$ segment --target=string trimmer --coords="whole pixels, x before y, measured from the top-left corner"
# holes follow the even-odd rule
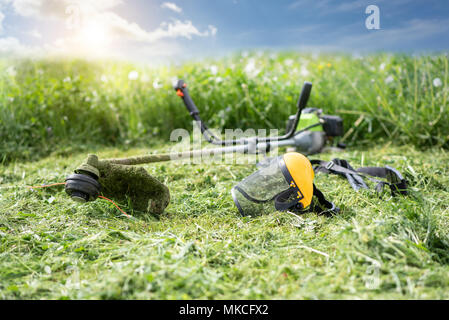
[[[298,101],[296,115],[289,117],[287,131],[283,136],[253,137],[230,140],[222,140],[211,132],[207,125],[200,118],[198,109],[190,96],[185,81],[179,80],[175,86],[176,94],[181,97],[192,118],[197,122],[202,134],[208,142],[219,147],[211,149],[205,149],[166,154],[152,155],[122,159],[99,160],[96,155],[89,155],[85,162],[75,170],[75,173],[67,177],[65,190],[73,200],[80,202],[95,201],[101,193],[105,196],[121,201],[128,199],[135,210],[150,212],[156,214],[161,214],[169,203],[170,197],[168,188],[152,176],[144,169],[135,165],[226,154],[233,153],[266,154],[278,147],[288,146],[295,147],[299,152],[310,153],[320,152],[328,139],[342,135],[343,131],[341,118],[322,115],[317,109],[310,109],[308,114],[313,114],[313,117],[308,117],[307,125],[301,125],[301,115],[307,104],[313,85],[309,82],[305,82]]]

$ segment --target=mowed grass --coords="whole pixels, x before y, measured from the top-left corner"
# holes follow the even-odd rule
[[[359,299],[449,299],[449,184],[448,151],[436,148],[420,151],[411,146],[379,146],[349,149],[342,153],[326,153],[312,158],[331,159],[335,157],[348,159],[354,167],[370,165],[390,165],[401,171],[410,182],[410,196],[394,198],[387,191],[380,199],[373,190],[356,193],[338,176],[316,175],[316,185],[343,210],[339,216],[327,217],[309,213],[297,218],[287,213],[276,212],[255,218],[242,218],[234,206],[230,193],[231,186],[255,170],[254,165],[164,163],[143,166],[153,175],[169,186],[173,199],[163,216],[155,217],[132,211],[125,202],[119,205],[134,217],[129,219],[120,214],[110,203],[102,201],[81,205],[71,201],[60,186],[32,191],[24,186],[62,181],[86,157],[83,151],[69,156],[54,155],[35,162],[13,162],[0,168],[1,185],[0,200],[0,299]],[[103,158],[145,154],[149,149],[132,149],[122,152],[118,147],[93,150]],[[171,145],[155,145],[150,152],[162,152]]]

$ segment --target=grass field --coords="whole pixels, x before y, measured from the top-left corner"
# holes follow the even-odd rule
[[[344,117],[348,133],[347,143],[370,144],[373,140],[381,144],[393,140],[401,144],[408,143],[421,147],[437,146],[448,148],[449,134],[447,127],[449,120],[449,75],[447,55],[415,56],[380,54],[367,56],[331,55],[306,55],[287,53],[245,53],[218,60],[209,60],[155,68],[121,62],[89,62],[77,60],[48,60],[30,61],[0,60],[0,137],[0,162],[18,159],[34,160],[53,152],[68,154],[98,145],[120,146],[121,149],[146,144],[153,139],[167,139],[174,128],[191,128],[191,120],[172,87],[173,81],[180,78],[187,82],[192,96],[203,114],[213,128],[284,128],[287,117],[295,112],[296,104],[303,82],[311,81],[314,85],[309,106],[319,107],[330,113],[336,113]]]
[[[449,293],[449,159],[448,58],[444,55],[416,57],[382,54],[365,57],[300,55],[295,53],[237,55],[222,60],[154,68],[123,63],[97,63],[78,61],[1,61],[0,89],[0,299],[339,299],[449,299]],[[336,176],[316,175],[316,185],[343,210],[339,216],[327,217],[309,213],[298,218],[286,213],[277,212],[254,218],[240,217],[230,195],[231,187],[255,170],[255,166],[165,163],[143,166],[171,189],[171,202],[165,213],[157,217],[134,211],[125,203],[118,203],[132,218],[122,216],[112,204],[101,200],[81,206],[68,198],[62,187],[31,190],[25,186],[61,182],[84,160],[87,152],[94,152],[102,158],[121,157],[168,150],[172,145],[166,142],[171,129],[191,125],[183,106],[171,88],[171,81],[178,76],[185,79],[206,118],[217,128],[284,127],[285,118],[293,112],[302,81],[309,80],[314,84],[310,105],[344,116],[348,149],[341,153],[324,153],[310,158],[331,159],[336,157],[346,159],[355,167],[373,165],[395,167],[409,179],[411,193],[408,197],[391,198],[388,192],[379,197],[373,190],[354,193],[347,182]]]
[[[334,201],[344,209],[340,216],[328,218],[310,213],[298,219],[286,213],[275,213],[251,219],[240,217],[230,195],[232,185],[253,171],[255,167],[220,165],[180,165],[173,163],[145,166],[149,172],[171,187],[172,201],[165,214],[158,218],[131,211],[124,203],[120,205],[134,217],[129,219],[120,214],[110,203],[101,201],[83,205],[72,202],[61,187],[32,191],[23,186],[62,181],[73,169],[74,163],[81,163],[85,155],[81,153],[68,157],[50,157],[34,163],[12,164],[2,168],[3,185],[15,188],[2,190],[0,201],[1,250],[0,261],[0,298],[68,298],[73,299],[98,298],[181,299],[185,298],[222,299],[297,298],[301,299],[368,298],[388,299],[393,298],[449,298],[449,225],[448,152],[436,149],[420,152],[408,146],[347,151],[342,154],[324,154],[319,158],[330,159],[334,156],[349,159],[355,166],[388,164],[404,172],[412,185],[410,197],[393,199],[386,192],[381,200],[372,192],[356,193],[338,177],[317,175],[316,183]],[[106,148],[98,153],[102,158],[139,154],[146,149],[134,149],[124,152]]]

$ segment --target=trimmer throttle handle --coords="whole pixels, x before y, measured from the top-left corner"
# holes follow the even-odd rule
[[[305,81],[303,86],[298,103],[298,109],[300,110],[304,109],[307,104],[308,101],[311,93],[312,88],[312,84],[313,83]]]
[[[178,80],[174,88],[177,93],[177,95],[181,97],[183,100],[185,105],[191,116],[197,115],[200,113],[199,112],[196,106],[190,96],[187,88],[187,84],[182,80]]]

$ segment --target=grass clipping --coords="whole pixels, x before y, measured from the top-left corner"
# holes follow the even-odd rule
[[[102,192],[104,196],[120,201],[125,201],[129,199],[134,210],[146,212],[154,214],[162,214],[169,203],[170,199],[170,195],[168,187],[149,174],[144,168],[127,165],[115,164],[113,160],[98,160],[97,155],[88,155],[87,164],[96,168],[99,172],[99,182],[102,187]]]

